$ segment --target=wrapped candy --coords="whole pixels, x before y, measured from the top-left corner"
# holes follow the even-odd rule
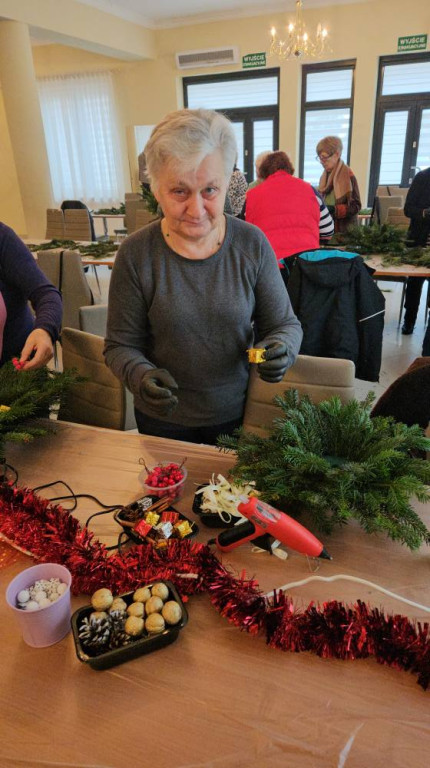
[[[266,359],[266,350],[263,348],[251,348],[247,350],[248,354],[248,359],[249,363],[254,363],[258,364],[262,362]]]
[[[154,527],[154,532],[159,539],[168,539],[172,535],[173,527],[170,522],[161,522]]]
[[[159,515],[155,512],[148,512],[145,516],[145,520],[150,526],[155,527],[159,521],[160,519],[160,515]]]
[[[135,525],[133,529],[136,534],[142,538],[145,538],[149,533],[152,529],[152,525],[148,522],[146,520],[142,519]]]
[[[163,523],[167,523],[165,522],[171,523],[172,526],[179,521],[179,513],[173,510],[166,510],[162,512],[161,517],[161,522]]]
[[[192,529],[190,523],[186,520],[182,520],[174,525],[174,530],[179,538],[183,539],[184,538],[192,533]]]

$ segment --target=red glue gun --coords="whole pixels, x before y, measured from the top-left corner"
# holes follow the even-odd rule
[[[238,504],[238,511],[248,519],[244,522],[220,533],[215,540],[217,547],[224,552],[228,552],[248,541],[254,540],[267,534],[273,537],[289,548],[306,555],[331,560],[331,556],[327,552],[322,544],[311,532],[290,516],[255,497],[247,498]]]

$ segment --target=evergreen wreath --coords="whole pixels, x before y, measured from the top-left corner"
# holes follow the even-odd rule
[[[19,442],[31,442],[36,437],[46,434],[49,430],[47,426],[36,420],[47,416],[50,408],[64,400],[71,385],[81,379],[73,369],[62,373],[50,370],[45,367],[40,369],[22,370],[16,370],[11,361],[0,367],[0,457],[4,457],[6,441]]]
[[[316,527],[326,534],[355,517],[367,533],[382,532],[414,549],[425,543],[430,544],[430,532],[409,503],[412,496],[423,502],[430,499],[430,462],[416,456],[417,452],[430,449],[430,440],[425,438],[419,426],[410,427],[386,417],[370,417],[370,406],[374,399],[373,393],[362,402],[355,400],[343,405],[337,396],[315,405],[307,396],[299,396],[297,390],[289,390],[273,399],[281,413],[266,438],[239,429],[234,436],[223,436],[217,440],[222,449],[237,451],[237,461],[229,473],[240,482],[255,481],[262,498],[283,509],[296,519],[304,509],[309,512]]]

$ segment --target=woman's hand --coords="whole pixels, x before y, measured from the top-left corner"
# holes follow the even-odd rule
[[[54,351],[52,339],[48,333],[42,329],[34,329],[29,335],[22,350],[19,363],[20,362],[23,370],[27,370],[41,368],[53,357]]]
[[[141,399],[162,416],[168,416],[176,407],[178,403],[178,399],[174,393],[178,391],[178,386],[176,382],[168,371],[164,369],[155,368],[147,371],[142,378],[140,388],[140,395]]]

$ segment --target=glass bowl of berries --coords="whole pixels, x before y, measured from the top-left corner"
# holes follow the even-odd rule
[[[187,476],[187,470],[184,465],[185,459],[181,463],[175,462],[160,462],[156,465],[152,467],[148,467],[144,461],[140,460],[140,463],[144,465],[144,470],[139,474],[139,479],[147,495],[157,498],[167,497],[172,502],[182,496],[184,489]]]

